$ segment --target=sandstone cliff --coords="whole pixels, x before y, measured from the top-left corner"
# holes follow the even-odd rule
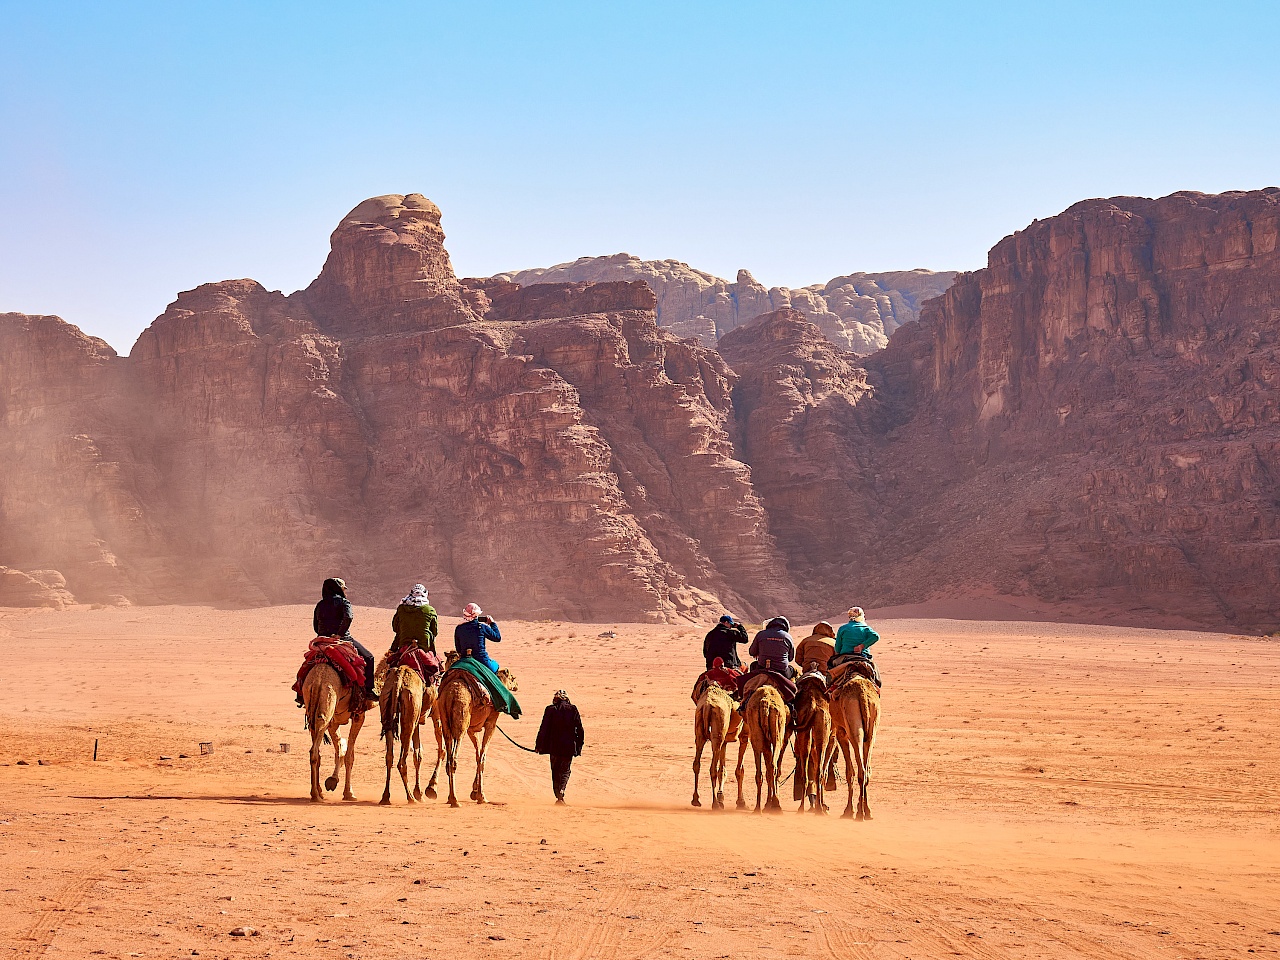
[[[420,195],[373,198],[342,220],[319,278],[290,297],[248,280],[223,281],[182,293],[124,356],[55,317],[0,314],[0,604],[307,601],[322,577],[340,572],[359,601],[391,603],[421,579],[444,610],[476,599],[500,617],[646,618],[787,612],[800,621],[847,606],[997,594],[1060,603],[1091,620],[1138,619],[1165,611],[1202,623],[1275,630],[1280,614],[1280,191],[1086,201],[997,243],[985,269],[962,275],[870,357],[843,348],[794,290],[782,305],[744,273],[725,295],[735,304],[713,350],[656,323],[664,294],[647,276],[460,280],[452,274],[436,207]],[[933,281],[912,275],[891,280],[902,290]]]
[[[642,280],[656,293],[658,323],[684,338],[698,338],[711,347],[728,332],[758,316],[789,307],[802,313],[839,347],[866,355],[886,346],[888,336],[901,325],[916,320],[922,302],[945,291],[957,274],[922,270],[852,274],[802,288],[764,287],[746,270],[740,270],[733,283],[674,260],[646,261],[624,253],[601,257],[585,257],[571,263],[501,274],[496,278],[526,286],[546,283]]]

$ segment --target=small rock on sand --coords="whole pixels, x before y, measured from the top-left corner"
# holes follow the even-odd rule
[[[241,926],[231,930],[229,935],[236,937],[258,936],[259,932],[256,928],[249,926]]]

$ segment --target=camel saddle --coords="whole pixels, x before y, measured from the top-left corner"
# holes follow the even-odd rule
[[[742,700],[746,702],[757,689],[765,684],[771,685],[777,689],[785,702],[789,703],[793,701],[798,691],[795,682],[778,672],[765,668],[758,669],[754,668],[742,678],[740,687]]]
[[[718,686],[727,691],[735,700],[738,695],[738,688],[743,671],[717,666],[701,674],[696,681],[693,689],[692,698],[696,704],[708,686],[713,685]]]
[[[839,658],[834,658],[830,670],[832,678],[829,687],[829,693],[833,694],[838,690],[846,686],[856,677],[862,677],[872,682],[878,691],[882,688],[878,673],[872,661],[862,657],[847,655]]]
[[[299,694],[303,684],[311,669],[319,663],[327,663],[335,669],[344,685],[363,688],[365,681],[365,663],[353,644],[339,637],[316,637],[309,645],[300,668],[293,689]]]
[[[407,667],[414,670],[428,687],[439,678],[443,671],[443,667],[439,658],[436,654],[430,651],[425,651],[413,644],[407,644],[388,658],[388,670],[400,667]]]

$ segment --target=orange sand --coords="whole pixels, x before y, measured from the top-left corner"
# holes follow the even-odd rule
[[[490,806],[425,804],[377,807],[385,771],[375,722],[358,740],[354,803],[308,804],[307,741],[288,688],[307,639],[309,607],[241,611],[173,607],[0,613],[0,635],[10,652],[0,771],[0,954],[135,957],[568,958],[1233,957],[1280,952],[1280,697],[1280,643],[1232,636],[1044,623],[873,619],[887,639],[876,650],[887,685],[871,795],[872,823],[794,815],[787,784],[783,817],[691,808],[691,682],[698,671],[702,629],[507,622],[495,656],[518,673],[525,718],[502,726],[528,744],[553,689],[564,685],[583,711],[589,746],[575,766],[567,809],[552,806],[546,762],[495,737],[486,780]],[[390,611],[359,608],[355,633],[378,653],[387,646]],[[612,652],[611,668],[582,664],[590,647]],[[470,792],[470,757],[462,762],[460,794]],[[242,924],[258,928],[258,937],[229,937]],[[198,742],[213,741],[216,753],[199,758]]]

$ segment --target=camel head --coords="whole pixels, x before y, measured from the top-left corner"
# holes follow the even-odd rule
[[[460,658],[458,652],[455,650],[451,650],[446,653],[444,664],[446,668],[453,666]]]
[[[507,689],[513,693],[518,691],[518,683],[514,675],[505,666],[498,671],[497,676]]]

